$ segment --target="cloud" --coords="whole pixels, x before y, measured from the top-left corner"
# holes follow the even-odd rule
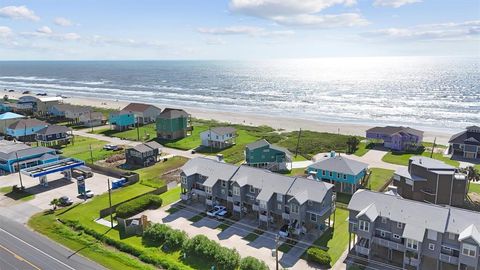
[[[34,32],[24,32],[20,33],[20,36],[30,38],[32,37],[48,39],[52,40],[69,41],[74,41],[79,40],[82,38],[79,34],[71,32],[69,33],[59,33],[55,32],[50,28],[47,26],[43,26],[38,29]]]
[[[382,6],[398,8],[404,5],[422,2],[422,0],[375,0],[374,2],[374,6]]]
[[[214,38],[209,38],[205,41],[207,45],[225,45],[226,43],[226,41],[220,38],[216,37]]]
[[[272,37],[287,36],[292,35],[296,32],[290,30],[274,31],[270,31],[260,27],[248,26],[227,26],[229,27],[209,28],[198,28],[197,31],[203,34],[218,35],[246,35],[254,37]]]
[[[304,0],[300,1],[296,0],[231,0],[229,7],[232,12],[269,20],[273,21],[278,24],[292,26],[301,26],[327,28],[334,27],[341,27],[362,26],[368,24],[367,20],[357,13],[321,14],[323,10],[334,6],[341,5],[349,7],[356,4],[356,0]]]
[[[13,19],[24,19],[33,21],[37,21],[41,19],[39,17],[35,15],[34,11],[33,11],[29,9],[25,6],[5,6],[7,7],[0,8],[0,17],[8,18]]]
[[[85,41],[92,45],[113,45],[127,47],[139,47],[160,48],[164,48],[166,44],[156,41],[144,41],[127,38],[114,38],[97,35],[93,35],[95,36],[85,38],[84,41]]]
[[[8,27],[4,26],[0,26],[0,38],[6,38],[11,36],[12,34],[12,30]]]
[[[468,38],[480,34],[480,20],[475,21],[468,21],[457,23],[449,23],[431,24],[419,25],[408,28],[393,28],[381,29],[361,34],[366,37],[382,38],[396,40],[436,40],[459,39]]]
[[[69,19],[62,17],[58,17],[54,19],[54,23],[59,26],[67,27],[72,25],[72,23]]]
[[[36,30],[38,33],[45,34],[52,34],[53,32],[48,26],[44,26]]]

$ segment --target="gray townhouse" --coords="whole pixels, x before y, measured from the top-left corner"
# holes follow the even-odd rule
[[[349,214],[349,239],[354,239],[354,247],[349,246],[349,259],[354,261],[362,258],[377,261],[384,263],[383,269],[396,269],[400,267],[404,269],[429,270],[480,270],[480,232],[480,213],[448,206],[442,206],[405,199],[399,196],[365,190],[359,190],[352,197],[348,206]]]
[[[466,197],[468,182],[466,175],[459,172],[458,169],[441,161],[422,156],[415,156],[410,158],[408,168],[402,168],[395,171],[393,179],[393,185],[397,187],[397,191],[399,195],[405,198],[429,203],[456,206],[463,206]]]
[[[238,166],[204,158],[193,158],[182,167],[180,175],[182,192],[181,199],[190,203],[194,201],[202,204],[208,209],[216,205],[226,206],[235,218],[249,217],[256,219],[262,227],[277,226],[288,224],[294,229],[293,233],[298,235],[308,233],[317,234],[324,230],[330,223],[330,217],[335,209],[335,197],[332,184],[321,182],[299,177],[291,177],[274,173],[264,169],[245,166]]]

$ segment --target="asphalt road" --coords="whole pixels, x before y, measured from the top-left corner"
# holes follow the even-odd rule
[[[88,270],[104,270],[105,268],[79,255],[73,254],[75,253],[38,234],[27,229],[24,225],[11,220],[3,216],[0,216],[0,270]]]

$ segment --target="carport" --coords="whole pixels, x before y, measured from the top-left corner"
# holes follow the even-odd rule
[[[59,172],[66,172],[65,178],[71,181],[72,175],[72,170],[81,166],[85,165],[86,162],[72,158],[67,158],[61,160],[24,169],[20,170],[21,174],[29,176],[33,178],[39,178],[40,184],[47,187],[48,185],[47,175]]]

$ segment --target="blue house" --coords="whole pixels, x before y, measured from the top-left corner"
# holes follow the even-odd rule
[[[56,150],[44,147],[31,147],[25,144],[21,143],[16,143],[9,141],[0,141],[0,171],[8,173],[18,172],[18,168],[22,169],[53,162],[59,160],[59,158],[56,154]]]
[[[122,112],[120,113],[111,113],[109,116],[109,124],[113,126],[115,130],[125,130],[131,127],[135,126],[136,122],[135,117],[133,113]]]
[[[336,156],[332,157],[328,157],[311,165],[307,169],[308,173],[313,176],[316,180],[323,181],[335,184],[335,190],[336,192],[352,194],[358,189],[363,178],[366,176],[368,164],[353,160],[340,156]]]
[[[36,119],[30,118],[21,119],[9,125],[6,129],[6,135],[15,138],[20,141],[35,141],[36,137],[36,133],[40,130],[44,128],[49,125],[47,123]]]
[[[6,134],[6,130],[8,126],[9,126],[20,119],[25,118],[25,116],[18,114],[10,112],[5,112],[7,113],[0,114],[0,133],[2,134]]]
[[[0,112],[8,112],[12,111],[11,104],[7,102],[0,102]]]

